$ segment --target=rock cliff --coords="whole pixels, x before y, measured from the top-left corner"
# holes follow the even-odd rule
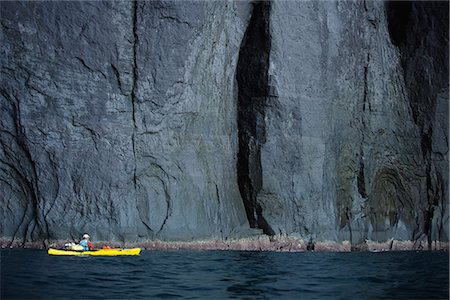
[[[367,239],[382,241],[392,238],[408,240],[448,240],[448,2],[294,1],[247,2],[225,1],[43,2],[2,2],[0,24],[1,53],[0,120],[0,239],[25,241],[76,238],[83,232],[90,232],[97,240],[138,241],[153,239],[184,240],[206,237],[222,238],[260,233],[297,235],[322,240],[350,240],[354,245]]]
[[[406,3],[366,1],[320,2],[304,2],[274,1],[271,10],[272,48],[270,58],[269,79],[274,91],[268,101],[265,120],[266,141],[262,147],[263,186],[258,196],[264,215],[275,232],[298,232],[331,239],[346,239],[356,244],[365,240],[408,239],[415,240],[427,236],[431,239],[448,239],[448,3]]]

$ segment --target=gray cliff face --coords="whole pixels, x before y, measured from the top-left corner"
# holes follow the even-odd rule
[[[248,225],[238,187],[235,169],[237,148],[236,110],[234,77],[240,44],[249,12],[244,6],[237,13],[237,4],[229,2],[146,2],[50,2],[2,3],[2,73],[1,190],[1,236],[10,238],[25,239],[77,237],[80,232],[89,231],[97,240],[106,239],[131,240],[155,238],[185,238],[228,235]]]
[[[265,112],[266,142],[262,147],[261,162],[263,173],[263,186],[258,196],[265,218],[275,232],[309,234],[327,239],[347,239],[354,243],[360,243],[366,239],[383,240],[391,238],[417,240],[425,235],[434,239],[448,239],[448,29],[448,3],[433,4],[411,3],[411,10],[407,16],[408,24],[396,24],[391,15],[396,3],[389,5],[377,1],[341,2],[302,2],[274,1],[271,10],[272,43],[269,74],[274,93],[268,101]],[[402,30],[399,43],[393,35],[394,30]]]
[[[277,1],[251,3],[237,1],[59,2],[1,2],[0,171],[0,238],[11,240],[34,240],[76,238],[85,230],[98,240],[137,241],[151,239],[188,239],[206,237],[222,238],[262,231],[269,235],[282,233],[358,243],[365,240],[410,239],[448,240],[448,3],[385,3],[373,1],[312,2]]]

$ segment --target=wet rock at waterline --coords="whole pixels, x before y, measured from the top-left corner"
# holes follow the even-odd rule
[[[237,1],[150,1],[142,2],[1,2],[1,66],[0,197],[1,239],[34,240],[76,238],[85,230],[98,240],[135,241],[154,239],[187,240],[204,237],[222,238],[263,233],[311,237],[316,240],[350,240],[354,245],[365,240],[448,240],[448,3],[409,3],[302,1],[243,2]]]

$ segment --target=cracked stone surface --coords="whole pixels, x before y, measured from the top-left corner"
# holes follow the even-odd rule
[[[392,12],[392,7],[376,1],[342,2],[309,2],[273,1],[271,15],[272,47],[269,72],[277,91],[277,96],[270,99],[266,111],[266,142],[262,148],[263,188],[258,197],[267,220],[275,232],[292,234],[296,233],[334,240],[345,239],[357,244],[367,239],[386,240],[391,238],[416,240],[427,236],[433,239],[448,239],[448,130],[441,130],[448,127],[448,29],[448,5],[441,3],[432,8],[415,1],[410,12],[405,18],[409,27],[396,24],[387,14]],[[403,30],[404,46],[399,48],[393,41],[392,31],[396,26]],[[424,146],[423,137],[424,126],[433,129],[429,143]],[[427,81],[421,82],[423,76],[428,76]],[[423,120],[421,125],[415,115]],[[422,44],[418,50],[415,44]]]
[[[234,77],[239,47],[249,14],[246,5],[229,2],[188,2],[145,2],[3,2],[1,15],[2,65],[1,110],[1,236],[15,239],[66,238],[87,231],[98,240],[179,239],[207,236],[225,236],[248,226],[238,188],[235,169],[237,146],[236,113]]]
[[[321,240],[350,240],[354,245],[367,239],[383,241],[391,239],[448,241],[448,3],[423,4],[419,2],[386,4],[380,1],[271,1],[258,16],[250,2],[216,1],[0,2],[0,110],[0,239],[12,240],[77,239],[84,232],[89,232],[95,239],[131,242],[151,239],[184,240],[260,233],[298,235]]]

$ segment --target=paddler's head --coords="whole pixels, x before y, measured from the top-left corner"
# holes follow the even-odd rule
[[[85,233],[82,238],[88,240],[90,239],[90,236],[86,233]]]

